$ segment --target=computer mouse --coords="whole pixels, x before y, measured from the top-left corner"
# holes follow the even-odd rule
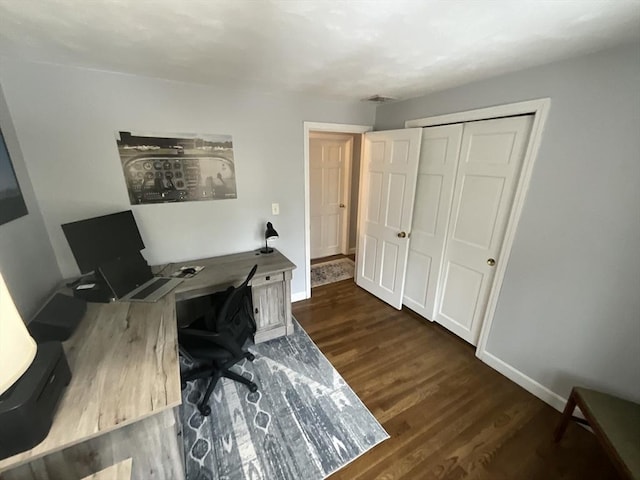
[[[196,272],[195,268],[184,268],[186,269],[182,269],[182,273],[185,275],[195,274]]]

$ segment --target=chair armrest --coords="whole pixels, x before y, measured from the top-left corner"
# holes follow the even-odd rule
[[[203,330],[192,329],[188,328],[183,328],[178,330],[178,336],[196,338],[210,342],[228,351],[238,357],[242,357],[244,353],[241,348],[233,338],[224,333],[220,333]]]

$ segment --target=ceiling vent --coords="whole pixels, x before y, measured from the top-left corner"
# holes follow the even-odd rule
[[[394,100],[397,98],[395,97],[380,95],[377,94],[370,97],[363,99],[363,101],[367,101],[377,103],[383,103]]]

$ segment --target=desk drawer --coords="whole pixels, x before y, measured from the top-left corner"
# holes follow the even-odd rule
[[[279,273],[267,275],[258,275],[254,276],[251,282],[251,287],[257,287],[271,284],[284,281],[284,272],[279,272]]]

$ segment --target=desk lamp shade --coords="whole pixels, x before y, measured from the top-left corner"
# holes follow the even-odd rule
[[[10,388],[30,366],[35,356],[37,348],[35,342],[29,333],[10,295],[2,275],[0,273],[0,395]]]
[[[262,253],[273,253],[274,250],[268,246],[268,240],[274,238],[278,238],[279,236],[277,232],[273,227],[272,223],[271,222],[267,222],[266,226],[265,235],[265,247],[259,251]]]

